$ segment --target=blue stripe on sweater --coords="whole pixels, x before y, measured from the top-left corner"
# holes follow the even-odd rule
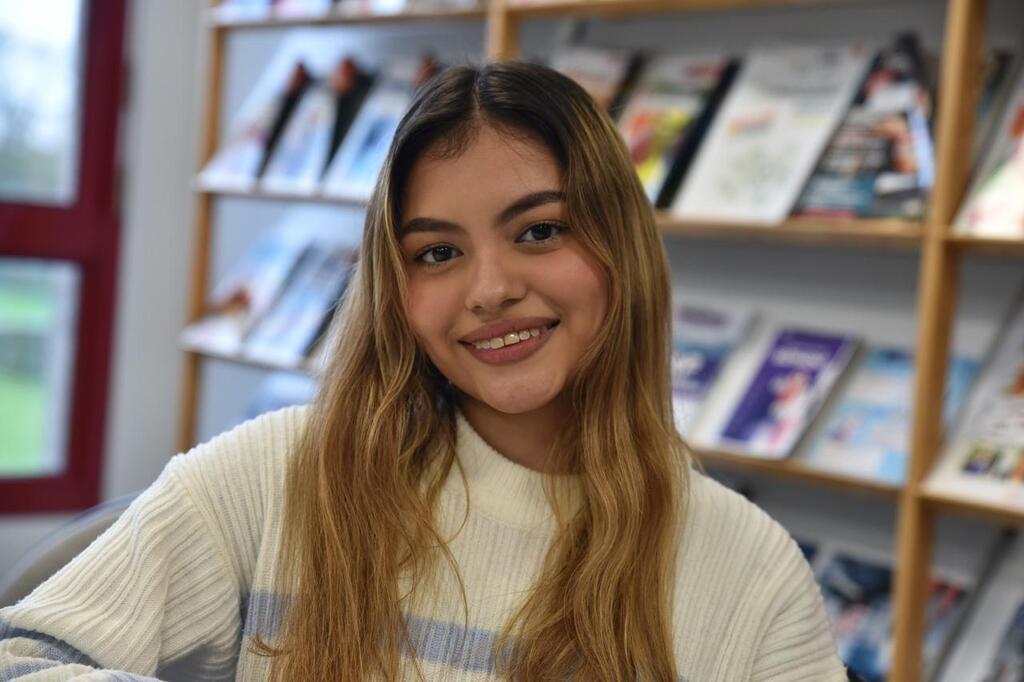
[[[494,648],[497,642],[497,634],[489,630],[477,628],[466,629],[460,624],[415,616],[405,616],[415,657],[419,660],[436,663],[455,670],[494,674],[495,670]],[[273,592],[258,591],[242,597],[242,621],[244,625],[244,635],[251,638],[258,635],[266,640],[276,637],[283,623],[284,610],[282,606],[283,599]],[[681,676],[678,682],[686,682],[686,678]]]
[[[88,656],[70,644],[50,635],[31,630],[16,628],[5,622],[0,621],[0,640],[21,638],[31,640],[37,644],[36,655],[49,661],[56,661],[62,664],[79,664],[96,668],[100,666]]]

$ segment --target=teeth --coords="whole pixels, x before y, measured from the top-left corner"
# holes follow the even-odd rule
[[[522,330],[518,332],[512,332],[503,336],[473,343],[477,349],[499,349],[505,346],[512,345],[540,335],[544,328],[534,328],[526,330]]]

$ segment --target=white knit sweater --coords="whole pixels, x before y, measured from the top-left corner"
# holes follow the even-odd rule
[[[143,680],[259,680],[267,677],[268,660],[249,653],[247,645],[255,633],[272,638],[281,621],[281,603],[273,591],[287,454],[304,421],[304,408],[289,408],[251,421],[170,461],[160,477],[103,536],[20,603],[0,611],[0,680]],[[818,588],[796,544],[783,529],[750,502],[700,474],[694,472],[673,605],[675,648],[679,671],[686,682],[773,680],[841,681],[847,679],[834,648]],[[553,523],[538,474],[509,460],[488,446],[459,414],[457,451],[470,487],[470,516],[450,545],[465,584],[469,608],[469,632],[465,631],[461,601],[453,580],[439,580],[436,597],[407,615],[417,658],[428,680],[494,680],[491,649],[496,635],[532,582],[552,537]],[[455,473],[443,492],[441,525],[450,538],[466,504],[461,482]]]

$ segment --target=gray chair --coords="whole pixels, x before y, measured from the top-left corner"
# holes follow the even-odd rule
[[[139,493],[136,492],[106,501],[76,516],[32,546],[0,579],[0,608],[17,602],[80,553],[121,515]]]

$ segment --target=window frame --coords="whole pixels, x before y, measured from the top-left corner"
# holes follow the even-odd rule
[[[64,470],[55,476],[0,478],[0,514],[78,511],[99,503],[111,367],[111,350],[114,324],[120,229],[118,139],[125,70],[123,60],[126,0],[84,0],[82,10],[78,171],[74,203],[63,207],[45,206],[0,199],[0,256],[68,261],[79,267],[78,310],[70,387]]]

